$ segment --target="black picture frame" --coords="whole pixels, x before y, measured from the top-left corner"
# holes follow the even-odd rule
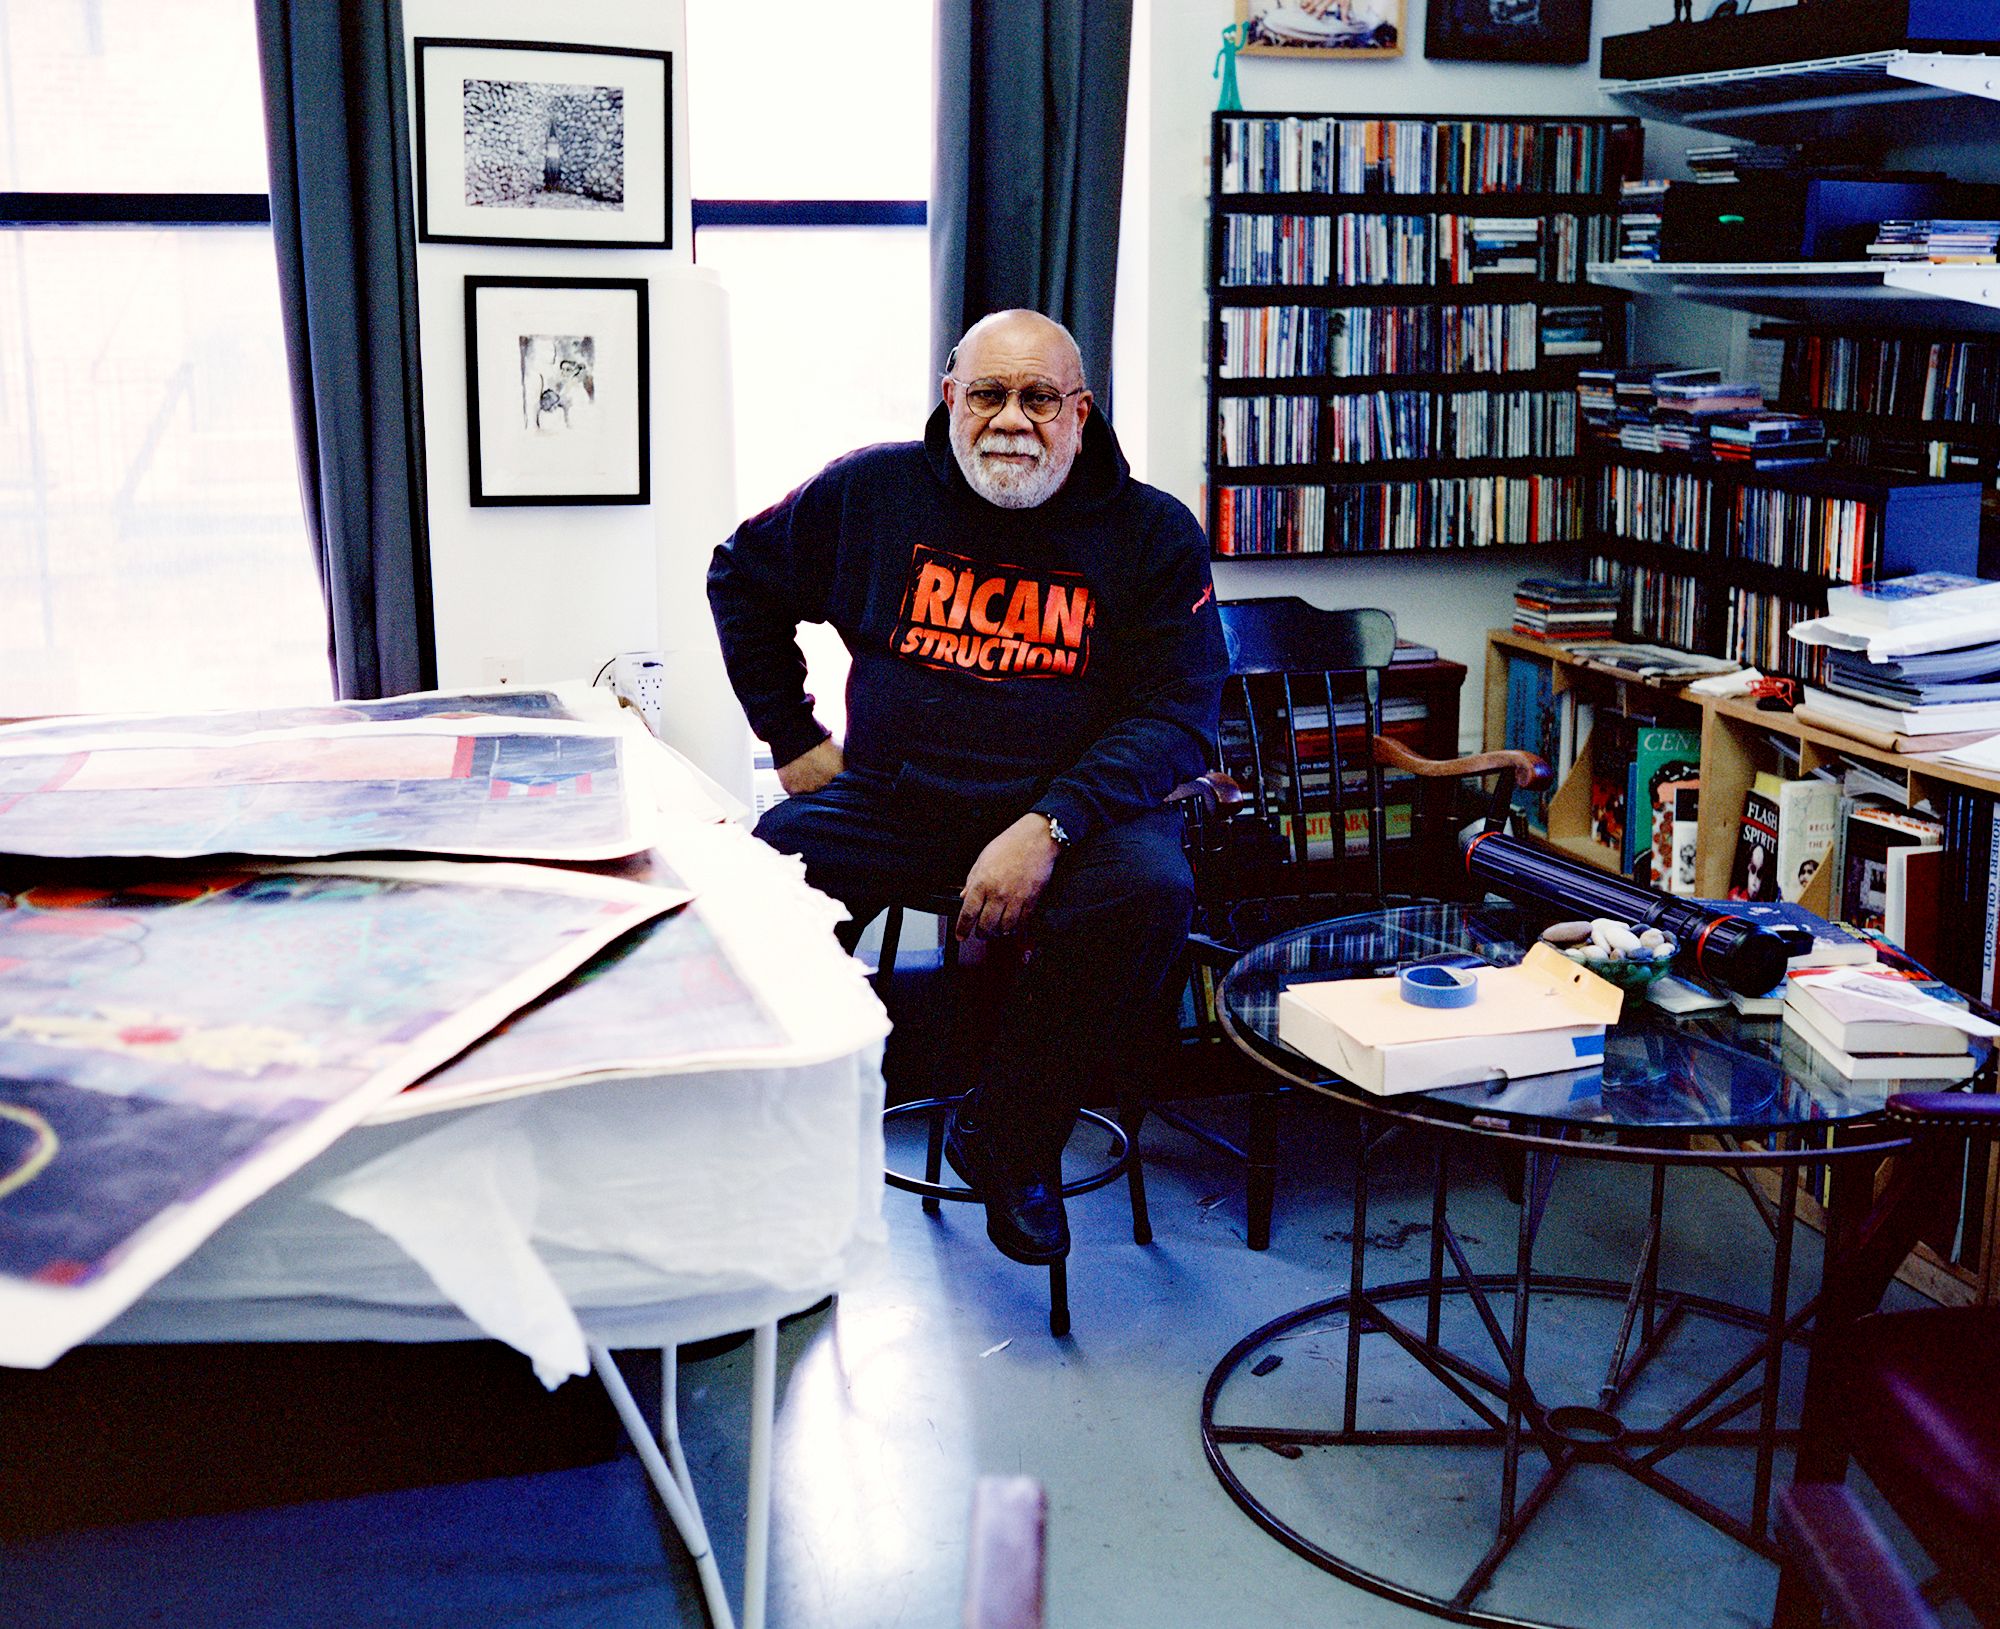
[[[649,282],[642,278],[565,278],[495,275],[464,278],[469,500],[473,507],[644,505],[651,503],[651,459]],[[589,400],[601,444],[574,449],[578,456],[534,457],[532,449],[547,442],[538,422],[530,425],[531,341],[556,340],[555,331],[602,320],[623,304],[589,300],[590,295],[631,295],[632,307],[613,321],[631,363],[604,370],[605,357],[592,353],[581,379],[600,392],[610,382],[619,388],[616,403]],[[594,451],[599,465],[610,466],[628,431],[632,438],[629,479],[622,460],[602,480],[569,486],[556,477],[588,465]],[[559,400],[550,411],[550,433],[559,410],[563,435],[573,432],[572,408]],[[588,335],[559,335],[573,350],[579,338],[588,346],[601,326]],[[484,301],[483,295],[515,291],[522,297],[506,302]],[[541,324],[526,334],[518,332],[523,319]]]
[[[1591,0],[1428,0],[1423,51],[1426,59],[1559,65],[1585,63],[1591,56]]]
[[[669,51],[552,42],[425,37],[414,40],[418,240],[498,246],[621,249],[673,247],[673,56]],[[618,203],[610,203],[588,173],[597,165],[564,163],[553,126],[541,160],[570,179],[554,188],[527,184],[534,162],[531,142],[494,143],[500,174],[481,187],[471,181],[475,118],[500,128],[500,115],[468,112],[467,71],[483,70],[508,89],[588,90],[616,99]],[[516,200],[558,192],[578,202],[571,208],[541,208]],[[575,81],[536,80],[535,72],[567,71],[575,59]],[[584,101],[579,120],[603,116]],[[598,142],[595,147],[609,163],[611,142]],[[581,100],[572,94],[555,100],[573,107]]]

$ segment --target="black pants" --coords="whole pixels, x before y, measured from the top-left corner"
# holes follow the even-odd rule
[[[968,1112],[995,1129],[1012,1151],[1046,1169],[1058,1158],[1080,1106],[1128,1057],[1139,1058],[1162,1009],[1163,984],[1178,962],[1193,908],[1193,882],[1180,842],[1180,815],[1165,807],[1095,834],[1062,854],[1024,934],[1026,958],[997,997]],[[959,889],[981,849],[1025,811],[1018,807],[982,806],[915,790],[895,775],[852,766],[821,790],[782,801],[760,819],[755,834],[781,851],[803,856],[809,883],[846,905],[853,919],[845,931],[850,945],[863,926],[888,906]]]

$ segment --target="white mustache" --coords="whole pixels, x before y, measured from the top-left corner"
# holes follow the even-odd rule
[[[1045,452],[1043,445],[1036,437],[1029,433],[989,431],[978,439],[975,450],[983,455],[1000,455],[1019,454],[1033,456],[1039,459]]]

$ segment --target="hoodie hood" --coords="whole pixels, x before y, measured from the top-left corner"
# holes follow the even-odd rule
[[[1062,487],[1047,502],[1027,511],[1005,511],[985,500],[967,483],[950,443],[950,418],[948,408],[940,401],[927,422],[923,442],[927,461],[936,477],[954,493],[991,514],[1076,514],[1099,508],[1112,501],[1130,481],[1130,468],[1106,416],[1094,408],[1085,424],[1077,456]]]

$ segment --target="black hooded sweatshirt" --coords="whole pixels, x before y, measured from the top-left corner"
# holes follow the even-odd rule
[[[984,500],[966,483],[950,447],[947,409],[938,407],[922,441],[872,446],[842,457],[769,510],[745,522],[714,553],[707,584],[729,677],[754,729],[782,766],[828,737],[814,716],[794,629],[801,622],[830,622],[849,650],[847,762],[899,776],[905,786],[982,809],[1035,810],[1055,818],[1072,841],[1158,806],[1169,791],[1208,766],[1227,663],[1202,531],[1175,498],[1135,480],[1104,417],[1091,415],[1066,483],[1039,507],[1007,511]]]

